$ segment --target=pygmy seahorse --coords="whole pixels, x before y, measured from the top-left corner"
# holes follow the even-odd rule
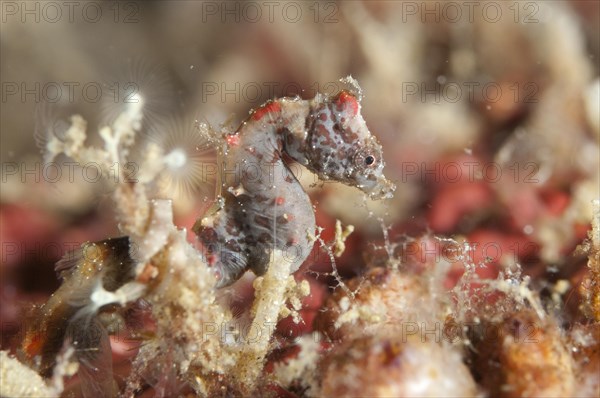
[[[225,287],[238,280],[248,268],[258,275],[264,274],[269,266],[269,258],[274,248],[284,252],[292,273],[296,271],[308,256],[313,244],[311,237],[316,228],[314,211],[309,197],[281,156],[285,155],[317,174],[322,180],[335,180],[358,188],[374,199],[391,198],[396,186],[386,179],[383,173],[384,164],[381,145],[368,129],[362,115],[359,96],[347,90],[343,90],[333,96],[318,94],[313,100],[302,100],[298,98],[280,98],[269,101],[251,113],[235,132],[225,135],[223,159],[220,169],[221,209],[197,222],[194,230],[207,251],[208,263],[214,267],[217,277],[217,287]]]

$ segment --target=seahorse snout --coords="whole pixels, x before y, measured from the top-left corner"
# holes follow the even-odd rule
[[[374,200],[387,199],[391,199],[393,196],[396,189],[396,185],[387,179],[383,176],[377,179],[377,183],[367,192],[370,198]]]

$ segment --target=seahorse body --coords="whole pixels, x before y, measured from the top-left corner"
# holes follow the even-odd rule
[[[236,281],[248,268],[258,275],[265,274],[274,247],[282,251],[293,272],[297,270],[309,254],[313,244],[309,236],[315,232],[314,212],[310,199],[282,158],[283,153],[316,173],[320,178],[335,180],[359,188],[375,199],[391,197],[396,187],[383,176],[383,163],[381,146],[368,130],[360,112],[360,104],[355,95],[347,91],[343,91],[332,97],[318,95],[310,101],[288,98],[283,98],[270,101],[251,113],[248,119],[232,134],[226,136],[227,152],[220,170],[221,185],[224,207],[214,215],[204,218],[195,230],[209,254],[208,259],[217,272],[217,287],[224,287]]]

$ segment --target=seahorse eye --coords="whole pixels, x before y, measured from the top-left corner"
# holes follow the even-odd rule
[[[366,172],[373,169],[377,165],[378,161],[377,160],[379,156],[371,149],[367,149],[359,150],[354,156],[353,163],[358,169]]]

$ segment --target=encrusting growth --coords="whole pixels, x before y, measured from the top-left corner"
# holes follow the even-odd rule
[[[589,239],[584,243],[583,248],[588,251],[589,258],[588,263],[589,274],[581,288],[585,301],[583,305],[583,310],[588,316],[591,319],[597,323],[600,322],[600,200],[595,200],[593,203],[592,228],[589,234]]]

